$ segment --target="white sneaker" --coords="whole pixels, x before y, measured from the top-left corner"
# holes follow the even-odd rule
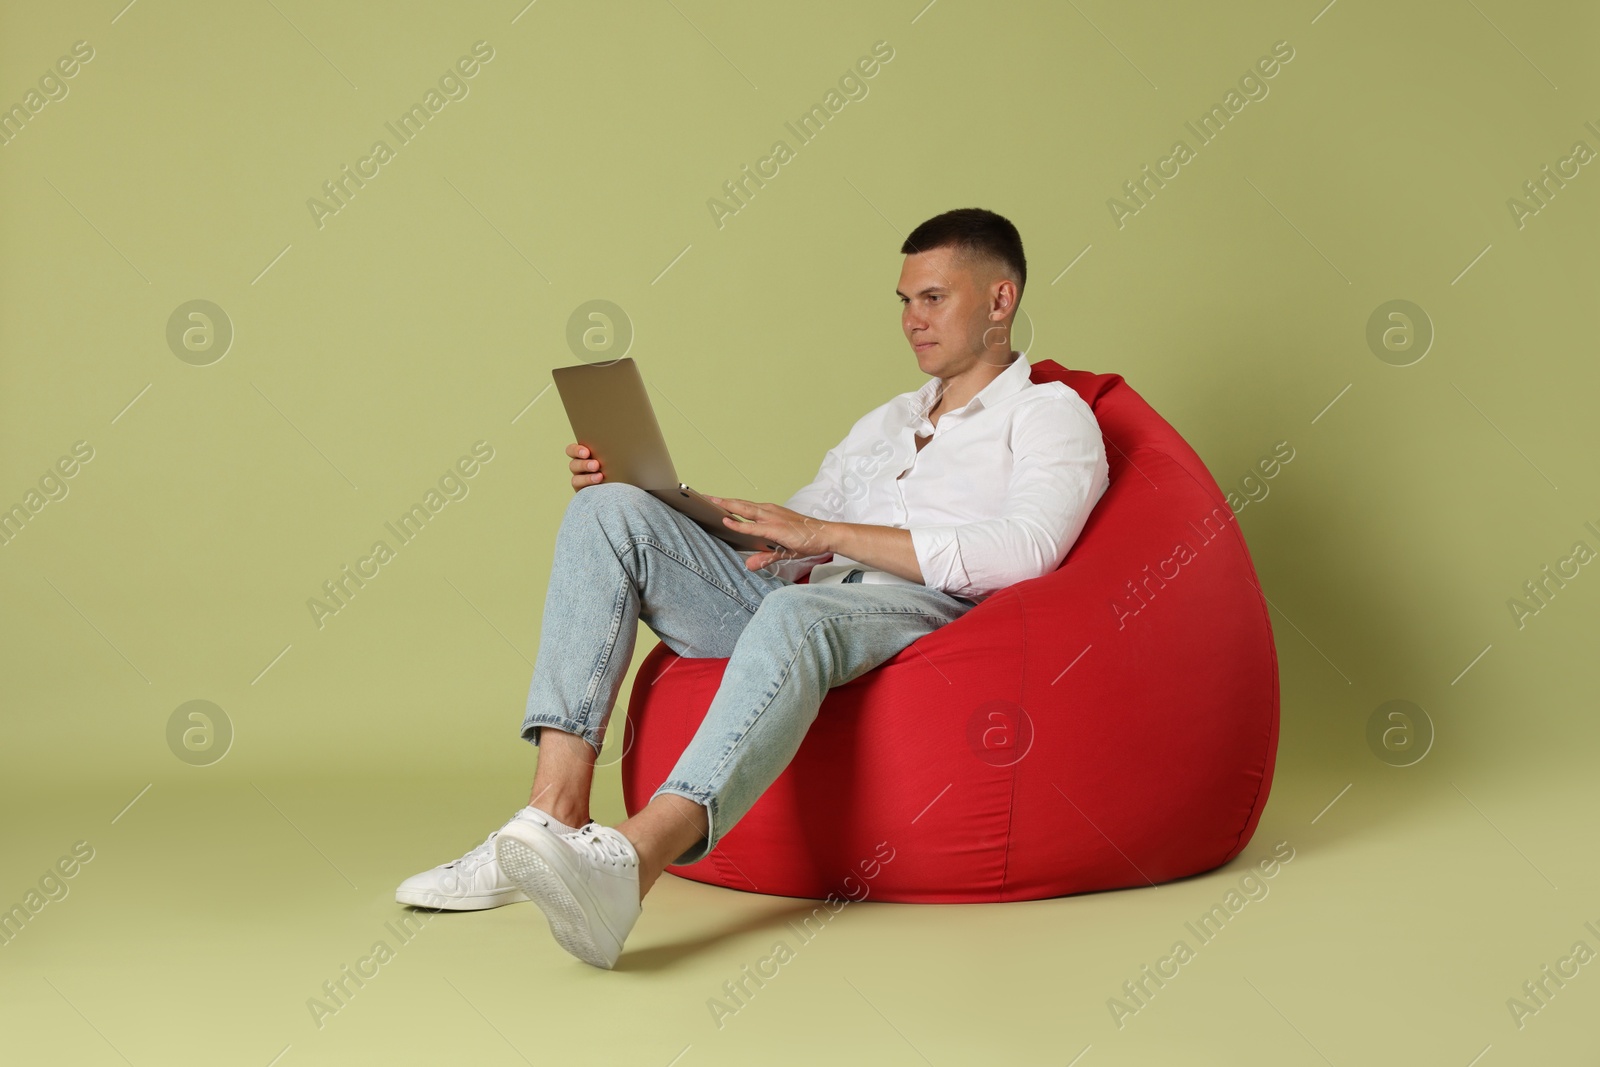
[[[549,826],[550,819],[546,813],[530,806],[519,810],[505,826],[489,835],[485,841],[458,859],[405,879],[396,890],[397,903],[434,909],[456,911],[482,910],[528,900],[527,896],[502,873],[495,857],[494,844],[497,837],[509,827],[530,825]]]
[[[500,870],[544,912],[555,940],[571,954],[596,967],[611,969],[622,952],[624,942],[641,913],[638,856],[630,841],[617,830],[593,822],[571,833],[561,834],[546,825],[524,822],[505,827],[494,843]]]

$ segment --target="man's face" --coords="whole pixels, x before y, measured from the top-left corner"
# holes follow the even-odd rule
[[[991,314],[1001,310],[996,304],[1001,281],[990,272],[960,256],[955,248],[945,247],[906,256],[897,290],[902,302],[902,327],[924,373],[948,378],[981,359],[1004,362],[1010,346],[998,344],[1005,333],[994,328],[1003,324],[1006,316],[991,319]],[[985,333],[997,346],[994,356],[987,353]]]

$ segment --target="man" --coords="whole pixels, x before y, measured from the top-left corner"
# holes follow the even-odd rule
[[[903,328],[928,383],[868,412],[823,459],[817,477],[782,505],[713,497],[747,522],[723,521],[783,547],[774,551],[737,550],[636,486],[604,483],[600,463],[581,443],[567,446],[575,494],[560,526],[522,735],[540,749],[529,804],[467,856],[406,880],[396,893],[401,903],[447,910],[473,910],[531,899],[541,908],[559,945],[591,965],[612,968],[650,890],[666,866],[702,860],[791,761],[830,687],[853,680],[1009,584],[1046,574],[1060,565],[1110,481],[1102,439],[1090,407],[1063,383],[1031,384],[1027,359],[1010,347],[1011,329],[1027,276],[1021,239],[1011,222],[985,209],[960,209],[927,220],[905,240],[899,288]],[[730,659],[708,713],[672,772],[642,811],[613,828],[588,819],[593,768],[642,620],[678,655]]]

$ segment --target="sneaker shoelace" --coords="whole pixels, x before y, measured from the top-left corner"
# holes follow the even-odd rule
[[[636,866],[638,861],[632,847],[620,833],[599,834],[595,831],[598,824],[591,823],[567,838],[576,847],[586,852],[595,860],[609,865]]]
[[[484,842],[456,860],[444,865],[446,869],[459,870],[465,873],[470,873],[493,858],[493,843],[499,832],[498,830],[491,833]]]
[[[446,869],[459,869],[466,873],[470,873],[494,858],[494,842],[500,831],[496,830],[490,833],[484,842],[474,848],[460,858],[447,864],[443,865]]]

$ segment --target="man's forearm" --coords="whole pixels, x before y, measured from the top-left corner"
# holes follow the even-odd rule
[[[915,551],[910,531],[902,528],[877,525],[834,522],[827,524],[829,551],[918,583],[925,583]]]

